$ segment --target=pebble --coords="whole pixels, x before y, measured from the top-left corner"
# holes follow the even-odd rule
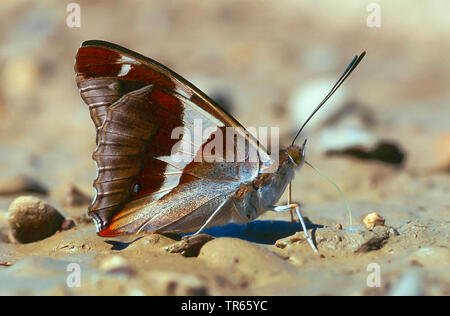
[[[9,208],[9,215],[8,220],[12,235],[17,242],[24,243],[29,243],[44,239],[51,236],[59,230],[60,230],[65,218],[54,208],[50,205],[33,196],[22,196],[15,199],[11,204]]]
[[[379,214],[375,212],[368,214],[363,220],[363,221],[365,225],[368,229],[372,229],[377,226],[383,226],[385,225],[385,221],[384,217]]]

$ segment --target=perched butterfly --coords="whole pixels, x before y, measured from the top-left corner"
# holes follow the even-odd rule
[[[303,125],[288,148],[279,151],[278,160],[274,162],[265,148],[243,128],[241,124],[192,84],[174,72],[153,60],[115,44],[103,41],[94,40],[83,42],[77,53],[75,63],[76,80],[83,100],[89,106],[91,117],[97,129],[97,144],[93,157],[97,165],[97,176],[94,182],[96,194],[88,212],[95,222],[99,236],[107,237],[140,232],[181,233],[202,231],[206,227],[225,224],[231,221],[250,222],[266,211],[296,211],[305,234],[313,249],[317,250],[307,230],[298,204],[275,206],[297,171],[305,161],[305,141],[302,147],[295,145],[295,141],[308,121],[352,72],[364,56],[365,52],[354,58],[336,84]],[[201,159],[204,150],[216,137],[225,137],[230,126],[236,130],[231,150],[235,153],[240,150],[244,159],[232,161],[226,159],[225,154],[231,148],[225,148],[220,159],[213,161]],[[173,138],[172,131],[179,126],[188,131],[193,131],[196,120],[200,120],[211,133],[192,139],[181,136]],[[238,148],[239,141],[244,140],[245,147]],[[194,148],[193,152],[185,150],[186,146]],[[274,172],[266,171],[276,165]]]

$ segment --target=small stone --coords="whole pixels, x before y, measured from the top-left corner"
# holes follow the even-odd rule
[[[384,226],[385,222],[385,219],[379,214],[375,212],[366,216],[363,220],[363,221],[365,225],[368,229],[372,229],[377,226]]]
[[[66,184],[63,190],[63,204],[67,206],[79,206],[88,205],[91,201],[92,199],[73,184]]]
[[[282,249],[286,248],[288,245],[285,240],[277,240],[275,244],[275,247]]]
[[[20,194],[27,193],[32,193],[44,195],[48,194],[48,189],[42,184],[36,180],[31,178],[27,176],[20,175],[6,178],[0,180],[0,196],[5,195],[5,196],[10,195]]]
[[[59,230],[65,219],[55,208],[35,197],[29,196],[23,196],[15,199],[11,204],[9,208],[9,216],[8,220],[12,235],[17,242],[24,243],[29,243],[44,239],[51,236]]]
[[[294,245],[297,244],[301,244],[307,242],[303,232],[298,232],[293,235],[280,239],[275,242],[275,246],[278,248],[282,249],[289,248]]]

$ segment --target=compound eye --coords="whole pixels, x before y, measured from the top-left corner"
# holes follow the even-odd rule
[[[294,147],[288,150],[288,152],[289,157],[290,157],[295,164],[296,165],[298,165],[302,163],[303,159],[302,153],[302,149],[298,147]]]

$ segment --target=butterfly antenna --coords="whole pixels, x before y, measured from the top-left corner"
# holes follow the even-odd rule
[[[309,166],[328,181],[336,188],[344,202],[348,213],[349,219],[349,230],[352,230],[353,222],[353,218],[351,210],[348,202],[344,194],[337,184],[329,177],[324,173],[310,164],[309,162],[305,161],[305,165],[306,164]]]
[[[316,113],[327,101],[337,90],[347,78],[353,71],[356,67],[359,64],[366,54],[364,50],[359,56],[355,56],[351,61],[343,73],[337,81],[330,91],[324,98],[311,114],[306,120],[301,127],[294,138],[291,145],[293,145],[300,134],[309,121]]]

